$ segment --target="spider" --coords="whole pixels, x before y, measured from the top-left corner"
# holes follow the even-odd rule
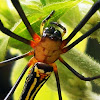
[[[51,18],[55,11],[53,10],[42,22],[40,26],[40,31],[41,37],[35,33],[30,24],[25,14],[20,5],[19,0],[11,0],[12,3],[16,9],[21,18],[30,34],[33,39],[34,40],[28,40],[15,34],[6,28],[5,28],[3,24],[0,19],[0,30],[5,34],[26,44],[32,47],[33,49],[33,51],[29,51],[29,52],[20,56],[15,57],[8,60],[7,60],[0,62],[0,66],[10,63],[19,59],[23,58],[27,56],[33,55],[33,56],[29,61],[25,68],[23,70],[21,74],[15,84],[11,89],[7,95],[4,100],[8,100],[14,92],[22,78],[27,70],[30,66],[32,67],[26,79],[22,93],[20,97],[20,100],[34,100],[34,99],[36,95],[39,90],[47,80],[50,76],[53,71],[54,71],[55,76],[57,85],[59,100],[62,100],[62,98],[60,84],[57,68],[57,66],[55,63],[55,61],[59,59],[59,61],[65,65],[69,70],[79,78],[82,80],[87,81],[89,81],[100,78],[100,74],[99,76],[91,77],[85,77],[80,74],[76,71],[69,65],[68,65],[60,55],[67,52],[84,39],[95,31],[100,28],[100,22],[96,23],[98,24],[92,28],[79,38],[71,44],[67,46],[66,46],[69,42],[76,34],[85,24],[90,18],[100,7],[100,1],[96,2],[91,8],[84,18],[82,20],[76,27],[68,37],[64,40],[62,40],[63,35],[66,33],[66,28],[60,24],[56,22],[52,22],[49,24],[53,24],[59,27],[63,30],[63,31],[62,35],[61,32],[53,27],[52,26],[45,28],[44,27],[45,23]]]

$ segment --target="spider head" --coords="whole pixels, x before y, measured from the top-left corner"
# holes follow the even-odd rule
[[[51,39],[58,40],[62,40],[61,32],[58,30],[57,30],[53,27],[46,27],[43,32],[43,37],[47,37],[46,36],[50,38]]]

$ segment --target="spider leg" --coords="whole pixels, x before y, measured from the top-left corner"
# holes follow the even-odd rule
[[[78,38],[78,39],[68,46],[62,49],[63,54],[64,53],[68,51],[72,48],[77,44],[83,40],[84,39],[95,31],[100,28],[100,21],[99,23],[87,32],[85,34]]]
[[[17,35],[12,32],[8,29],[4,27],[2,22],[1,21],[0,19],[0,30],[5,34],[9,36],[22,42],[29,45],[31,44],[31,41]]]
[[[82,80],[86,81],[90,81],[100,78],[100,75],[92,77],[84,77],[84,76],[80,74],[76,71],[69,65],[60,57],[59,58],[60,62],[61,62],[74,74],[79,78]]]
[[[19,0],[11,0],[11,1],[16,9],[18,13],[23,21],[29,32],[33,39],[35,33],[30,24],[21,6],[19,2]]]
[[[57,67],[55,63],[52,64],[55,76],[57,85],[58,92],[59,100],[62,100],[61,90],[60,85],[59,75],[58,74]]]
[[[60,24],[56,22],[52,22],[49,24],[53,24],[59,27],[63,30],[62,36],[64,36],[66,32],[66,28]]]
[[[69,42],[76,34],[85,24],[90,18],[100,7],[100,1],[97,1],[91,8],[87,14],[86,15],[81,21],[75,28],[72,32],[63,42],[62,48],[63,47],[67,44],[69,43]]]
[[[43,32],[44,26],[47,20],[48,21],[54,13],[56,11],[53,10],[42,22],[40,26],[40,33],[42,36]]]
[[[2,66],[12,62],[25,57],[29,56],[34,54],[34,51],[30,51],[20,56],[15,57],[4,61],[0,62],[0,67],[2,67]]]
[[[19,83],[23,77],[25,73],[29,67],[34,65],[37,61],[34,57],[32,58],[31,59],[24,69],[23,70],[21,74],[14,85],[11,89],[7,95],[4,99],[5,100],[9,100],[9,99],[14,92],[17,87],[19,84]]]
[[[28,64],[24,69],[20,76],[19,77],[16,82],[7,95],[4,99],[5,100],[9,100],[9,99],[14,92],[22,78],[29,67]]]

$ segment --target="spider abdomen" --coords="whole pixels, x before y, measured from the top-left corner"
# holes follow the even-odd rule
[[[48,64],[53,63],[58,59],[61,53],[61,48],[60,50],[61,46],[61,40],[55,40],[51,39],[48,37],[42,37],[40,43],[36,46],[35,51],[35,57],[38,61],[43,62]]]

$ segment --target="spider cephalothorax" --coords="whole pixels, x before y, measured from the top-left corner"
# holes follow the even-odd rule
[[[51,28],[45,28],[43,34],[43,35],[40,42],[38,44],[35,48],[35,52],[34,50],[35,54],[35,57],[38,61],[50,64],[53,63],[55,62],[53,61],[56,61],[59,57],[61,53],[61,47],[62,39],[61,32],[57,30],[56,31],[54,27],[49,27]]]

